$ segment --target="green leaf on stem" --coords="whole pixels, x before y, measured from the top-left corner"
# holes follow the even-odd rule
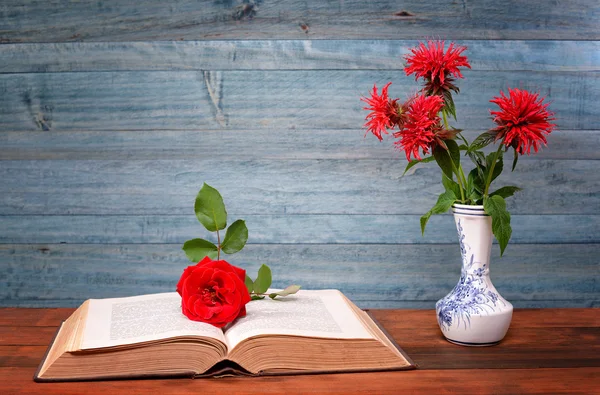
[[[301,286],[299,285],[291,285],[287,287],[284,290],[268,294],[271,299],[274,299],[278,296],[286,296],[297,293],[300,290]]]
[[[456,169],[458,169],[460,165],[460,149],[458,145],[455,140],[445,140],[444,142],[446,145],[451,158],[452,158],[455,168]]]
[[[228,227],[226,233],[225,237],[221,245],[221,248],[224,253],[231,254],[235,253],[241,250],[245,245],[247,241],[248,237],[248,230],[245,224],[245,220],[237,220]]]
[[[197,239],[192,239],[185,242],[182,248],[186,254],[189,260],[196,263],[200,261],[207,256],[213,259],[217,258],[218,252],[218,247],[211,242],[200,238],[195,238]]]
[[[422,233],[423,236],[425,229],[426,225],[431,215],[445,213],[453,205],[457,198],[452,190],[446,190],[444,193],[440,194],[436,203],[428,212],[421,217],[420,221]]]
[[[446,191],[447,190],[451,190],[455,195],[456,196],[460,196],[460,187],[458,183],[453,180],[448,178],[445,173],[442,173],[442,183]]]
[[[446,112],[446,114],[451,115],[452,115],[455,120],[456,120],[456,109],[455,104],[453,100],[452,94],[449,90],[445,90],[443,93],[443,98],[444,106],[442,110]]]
[[[515,147],[514,149],[514,156],[512,166],[511,172],[513,172],[514,171],[518,161],[519,155]]]
[[[472,151],[476,151],[480,150],[488,145],[494,141],[497,135],[497,133],[493,131],[486,131],[478,136],[470,145],[469,150]]]
[[[500,188],[494,192],[489,195],[491,197],[498,195],[505,199],[512,196],[517,192],[522,190],[521,188],[514,186],[507,186]]]
[[[257,278],[254,282],[254,292],[261,294],[266,292],[272,283],[272,279],[271,270],[268,266],[263,264],[259,269]]]
[[[426,157],[420,160],[416,159],[409,161],[409,162],[404,171],[403,176],[404,176],[409,169],[420,163],[427,163],[431,162],[436,159],[432,156],[428,157]]]
[[[492,217],[492,232],[498,241],[502,255],[511,237],[512,231],[510,223],[510,215],[506,208],[506,204],[503,197],[499,195],[487,197],[484,198],[484,211]]]
[[[449,151],[438,145],[433,149],[433,155],[438,165],[446,176],[451,179],[453,178],[453,161],[450,155]]]
[[[498,158],[494,167],[492,177],[490,183],[494,181],[501,173],[503,169],[503,156],[502,151],[498,151]],[[487,180],[488,174],[489,176],[488,170],[492,167],[492,163],[496,155],[496,152],[491,152],[486,158],[486,164],[487,164],[485,172],[485,179]]]
[[[257,300],[261,300],[265,298],[265,296],[255,295],[251,295],[251,299],[252,301]]]
[[[471,200],[472,204],[478,204],[478,201],[482,198],[484,186],[483,187],[483,182],[479,175],[478,169],[474,167],[470,172],[468,176],[467,185],[467,199]]]
[[[485,158],[485,154],[481,151],[468,151],[467,154],[471,159],[473,163],[477,166],[485,167],[486,162]]]
[[[196,198],[194,208],[197,217],[200,222],[207,230],[212,232],[226,228],[227,214],[222,197],[218,191],[207,184],[204,183]]]
[[[246,274],[245,279],[245,284],[248,290],[249,294],[251,294],[254,290],[254,283],[252,279]]]

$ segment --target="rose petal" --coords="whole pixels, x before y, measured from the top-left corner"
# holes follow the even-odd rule
[[[216,282],[220,288],[224,288],[228,290],[236,290],[236,284],[235,279],[237,278],[235,274],[230,272],[227,272],[216,269],[212,276],[212,280]]]
[[[182,291],[188,295],[197,293],[202,290],[207,288],[207,286],[212,276],[212,273],[210,269],[199,268],[193,271],[184,282]]]
[[[199,300],[193,306],[193,311],[196,315],[204,320],[210,320],[214,316],[220,314],[223,310],[223,306],[219,305],[212,306],[208,306]]]
[[[184,281],[187,279],[192,272],[194,270],[195,266],[188,266],[184,271],[176,287],[177,292],[181,295],[181,291],[183,286]]]
[[[195,266],[198,267],[204,267],[209,266],[211,262],[213,262],[211,258],[207,256],[206,256]]]

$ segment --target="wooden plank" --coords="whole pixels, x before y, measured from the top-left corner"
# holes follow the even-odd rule
[[[6,44],[0,46],[0,73],[119,71],[210,70],[293,70],[360,69],[397,70],[402,67],[401,59],[419,42],[415,40],[261,40],[116,42],[35,43],[29,44]],[[466,54],[474,70],[521,71],[600,71],[600,41],[463,40],[456,43],[467,46]]]
[[[512,317],[511,324],[511,329],[517,328],[539,328],[568,327],[598,327],[600,324],[600,309],[582,308],[560,308],[556,309],[516,309]],[[415,327],[414,322],[419,322],[424,328],[431,328],[437,326],[437,318],[432,309],[424,310],[404,310],[393,313],[386,309],[369,309],[369,311],[387,330],[406,329],[412,329]],[[4,308],[0,316],[0,321],[2,316],[16,314],[12,312],[7,313]],[[44,315],[44,309],[34,309],[40,315]],[[26,312],[31,309],[13,309],[15,312],[22,311]],[[406,341],[412,341],[411,337],[403,340]],[[405,319],[408,315],[412,318],[409,320]],[[497,266],[493,269],[496,273]]]
[[[504,395],[525,394],[589,394],[600,386],[600,368],[498,369],[414,370],[416,371],[320,375],[303,375],[279,377],[237,378],[233,377],[214,380],[205,379],[197,380],[186,379],[174,380],[129,380],[94,382],[40,384],[34,383],[32,379],[35,368],[0,368],[0,386],[10,393],[37,393],[68,395],[85,393],[90,395],[99,394],[122,394],[141,395],[158,391],[165,392],[176,388],[177,394],[196,394],[200,391],[210,393],[256,394],[256,388],[260,388],[261,394],[290,394],[305,393],[340,394],[346,395],[372,393],[384,395],[394,395],[400,392],[413,393],[442,393],[447,394],[462,393],[464,387],[468,387],[471,393]]]
[[[452,289],[460,277],[460,253],[457,245],[267,245],[247,245],[240,253],[226,258],[232,263],[246,269],[254,277],[260,264],[267,263],[275,271],[273,287],[283,287],[297,282],[308,289],[338,288],[362,308],[391,307],[433,308],[436,301]],[[172,291],[183,269],[190,264],[177,244],[124,245],[0,245],[0,259],[5,267],[0,278],[0,306],[76,306],[88,298],[103,298]],[[534,306],[543,303],[549,306],[590,306],[594,303],[600,303],[600,290],[594,277],[587,275],[598,266],[600,244],[572,245],[524,245],[514,244],[508,248],[503,258],[499,258],[498,248],[494,246],[492,260],[492,279],[502,295],[518,307]],[[24,319],[28,324],[37,325],[56,322],[56,317],[63,317],[70,311],[58,309],[40,322],[35,321],[38,309]]]
[[[408,355],[415,358],[415,362],[423,369],[480,369],[485,368],[508,369],[541,368],[590,367],[600,365],[600,348],[597,344],[600,339],[600,328],[566,328],[562,327],[550,328],[525,328],[511,327],[501,344],[494,349],[493,353],[484,350],[476,351],[462,347],[448,347],[437,325],[425,328],[419,327],[419,339],[413,341],[415,328],[406,329],[388,330],[393,335],[395,339],[399,339],[401,346]],[[582,343],[581,338],[587,339]]]
[[[0,346],[7,346],[34,345],[45,346],[49,345],[55,334],[58,328],[56,327],[33,327],[11,326],[0,326]]]
[[[361,129],[366,114],[359,96],[368,93],[374,83],[382,85],[389,81],[395,82],[390,89],[390,95],[404,97],[414,92],[418,86],[411,77],[406,77],[393,70],[296,70],[280,71],[260,70],[232,71],[105,72],[0,74],[0,129],[16,131],[51,130],[131,130],[166,129],[189,130],[208,128],[219,129]],[[565,129],[600,129],[600,124],[594,103],[600,101],[600,73],[591,72],[467,71],[464,80],[460,81],[461,94],[455,98],[460,127],[484,130],[493,126],[489,117],[490,99],[510,86],[539,91],[553,101],[551,108],[558,112],[560,128]]]
[[[423,214],[433,206],[443,188],[440,182],[441,172],[435,164],[426,164],[414,168],[402,177],[406,163],[405,159],[325,160],[240,160],[233,154],[222,157],[187,160],[99,160],[0,161],[0,215],[91,215],[180,215],[192,213],[194,199],[203,181],[219,189],[225,199],[229,211],[238,215],[355,214],[391,215],[406,214]],[[575,160],[531,160],[521,162],[515,172],[506,171],[492,184],[493,189],[505,185],[521,186],[525,189],[506,201],[512,214],[600,214],[600,175],[597,161]]]
[[[600,13],[599,5],[591,0],[577,0],[566,2],[543,0],[534,3],[517,1],[499,2],[490,0],[466,3],[433,0],[425,2],[415,0],[366,2],[354,0],[328,2],[288,0],[276,2],[248,1],[196,2],[189,0],[180,1],[168,7],[158,0],[146,1],[143,8],[135,4],[110,1],[99,3],[89,1],[73,2],[62,0],[49,3],[17,0],[4,0],[0,17],[0,41],[6,42],[107,41],[184,40],[219,39],[304,39],[353,38],[386,39],[436,37],[446,37],[450,39],[572,39],[592,40],[600,38],[600,29],[596,23]]]
[[[199,153],[210,151],[214,157],[226,157],[234,153],[237,160],[266,159],[287,160],[310,159],[395,159],[404,164],[406,159],[402,153],[394,149],[391,138],[383,142],[356,129],[326,129],[304,130],[285,129],[277,130],[266,129],[248,130],[189,130],[99,131],[52,131],[28,132],[0,131],[0,160],[168,160],[198,159]],[[541,159],[600,160],[600,130],[557,130],[548,136],[548,147],[531,156],[522,156],[520,160]],[[462,133],[471,142],[480,134],[482,130],[467,130]],[[507,164],[512,161],[512,151],[505,154]]]
[[[39,365],[47,349],[47,345],[43,346],[37,345],[39,346],[0,346],[0,368],[15,367],[27,367],[34,368]]]
[[[29,308],[25,309],[21,308],[3,308],[0,312],[0,326],[48,326],[57,327],[63,321],[71,315],[74,309],[70,308],[46,308],[42,309],[36,308]]]
[[[369,244],[373,243],[394,244],[411,244],[456,243],[455,221],[448,215],[433,216],[429,221],[425,235],[421,236],[419,221],[420,215],[330,215],[326,214],[304,215],[238,215],[230,212],[231,218],[245,218],[250,234],[249,244]],[[172,215],[166,216],[149,216],[124,215],[102,216],[91,215],[13,216],[0,216],[0,226],[4,230],[0,236],[0,243],[28,244],[33,243],[94,243],[114,244],[129,243],[170,243],[181,244],[192,237],[204,237],[213,241],[212,234],[206,233],[193,214],[185,216]],[[600,215],[514,215],[511,222],[513,230],[511,244],[597,243],[600,232]]]
[[[555,325],[536,325],[552,315],[552,311],[517,310],[507,336],[500,345],[492,349],[457,347],[448,343],[443,337],[438,327],[433,311],[395,310],[373,310],[372,313],[422,369],[481,369],[587,367],[600,365],[600,329],[598,325],[599,314],[597,309],[576,310],[566,309],[556,309],[562,316],[562,321],[556,321]],[[14,344],[0,346],[0,367],[19,366],[34,366],[34,358],[28,353],[40,353],[41,341],[46,340],[48,330],[56,330],[56,327],[38,327],[14,326],[0,328],[3,333],[4,342]],[[596,318],[596,322],[589,327],[572,326],[567,316],[583,322]],[[419,334],[415,335],[415,327],[419,327]],[[407,320],[412,326],[406,325]],[[579,320],[581,315],[585,319]]]
[[[596,345],[600,337],[600,328],[510,328],[506,337],[499,346],[495,347],[493,352],[452,346],[443,337],[437,325],[421,328],[419,335],[415,340],[415,328],[405,329],[386,328],[394,338],[399,340],[402,348],[418,365],[420,369],[506,369],[591,367],[600,365],[600,346]],[[0,342],[0,368],[9,367],[36,367],[44,354],[35,357],[52,339],[53,333],[48,337],[48,332],[56,331],[56,327],[20,327],[0,327],[0,332],[5,336]],[[15,345],[1,345],[5,342]],[[45,339],[47,344],[41,344]]]

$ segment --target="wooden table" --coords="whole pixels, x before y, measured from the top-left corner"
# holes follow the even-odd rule
[[[443,339],[437,325],[434,312],[427,310],[372,310],[374,315],[421,368],[415,371],[301,376],[248,378],[145,380],[72,383],[33,383],[32,377],[60,322],[69,316],[73,309],[34,309],[0,308],[0,394],[44,393],[49,394],[149,394],[153,393],[216,394],[326,393],[351,394],[398,394],[426,393],[435,394],[466,393],[503,394],[600,394],[600,309],[532,309],[515,311],[508,335],[500,345],[494,347],[470,348],[453,345]]]

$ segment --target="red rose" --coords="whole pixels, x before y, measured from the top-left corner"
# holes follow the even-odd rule
[[[182,311],[190,320],[208,323],[220,328],[240,317],[246,316],[245,305],[251,300],[245,282],[245,270],[231,265],[224,260],[214,261],[207,256],[195,266],[190,266],[185,269],[177,285],[177,292],[182,296]]]

